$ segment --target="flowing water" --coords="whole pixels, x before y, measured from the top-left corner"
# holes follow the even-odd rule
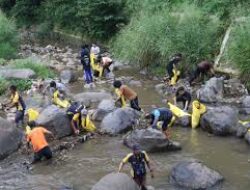
[[[103,136],[90,140],[83,144],[79,144],[75,149],[67,151],[56,158],[56,162],[49,164],[45,162],[35,165],[30,172],[23,163],[28,157],[24,155],[18,157],[14,155],[6,159],[0,163],[0,189],[32,189],[36,190],[55,189],[60,189],[60,187],[71,187],[76,190],[88,190],[103,176],[111,172],[116,172],[120,161],[130,150],[122,145],[122,136],[114,137],[107,137]],[[155,179],[148,178],[148,184],[152,185],[158,190],[178,190],[178,188],[170,185],[168,182],[168,175],[172,166],[180,161],[188,159],[197,159],[202,161],[210,167],[219,171],[225,178],[225,182],[220,186],[215,189],[226,190],[248,190],[250,187],[250,164],[248,160],[250,156],[249,146],[243,141],[235,138],[216,137],[208,134],[199,129],[195,130],[180,128],[172,128],[172,138],[177,141],[180,141],[183,147],[183,151],[150,154],[155,172]],[[161,97],[156,94],[153,87],[152,81],[143,80],[143,87],[135,89],[137,90],[143,109],[149,110],[151,105],[165,106],[161,101]],[[82,91],[82,84],[77,84],[72,86],[73,91]],[[124,172],[129,173],[129,167],[126,167]]]

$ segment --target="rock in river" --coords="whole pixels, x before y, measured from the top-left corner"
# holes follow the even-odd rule
[[[207,81],[205,85],[200,89],[197,92],[197,96],[200,101],[206,103],[215,103],[219,101],[223,98],[223,82],[224,82],[223,78],[216,78],[214,77]]]
[[[110,134],[113,135],[119,134],[127,131],[131,129],[136,123],[139,118],[139,113],[135,110],[131,108],[118,108],[113,112],[109,113],[106,117],[105,116],[100,126],[100,130],[104,133]]]
[[[101,101],[99,105],[98,106],[98,107],[92,114],[91,118],[95,121],[102,121],[105,116],[116,109],[115,106],[115,104],[113,100],[109,99]]]
[[[72,133],[71,127],[70,126],[70,122],[66,114],[65,110],[61,109],[54,105],[52,105],[48,107],[41,112],[37,120],[37,123],[44,126],[53,133],[56,137],[60,138],[71,135]]]
[[[130,148],[132,148],[134,144],[135,145],[139,145],[140,148],[148,152],[153,152],[172,151],[181,150],[181,146],[180,143],[176,142],[172,142],[166,139],[165,135],[160,131],[155,129],[149,128],[147,129],[137,129],[133,131],[127,136],[124,139],[124,144]]]
[[[77,78],[77,73],[72,70],[63,70],[60,74],[60,78],[63,84],[64,83],[69,83],[77,81],[78,77]]]
[[[244,97],[244,99],[242,101],[242,107],[240,111],[242,114],[248,114],[246,115],[250,114],[250,96],[248,96]]]
[[[102,178],[99,182],[92,187],[92,190],[139,190],[139,189],[135,182],[127,175],[123,173],[110,173]]]
[[[104,92],[85,92],[77,94],[74,97],[75,100],[81,102],[82,102],[86,105],[88,105],[90,103],[95,103],[100,102],[105,99],[112,99],[112,97],[110,93]]]
[[[181,187],[187,189],[205,189],[210,188],[214,186],[223,180],[223,176],[222,176],[217,172],[209,168],[200,162],[196,161],[184,161],[177,164],[177,165],[173,167],[170,173],[170,183]]]
[[[221,106],[223,107],[217,107],[208,109],[208,111],[202,116],[201,121],[201,127],[211,133],[222,136],[235,134],[237,129],[238,123],[238,112],[234,109],[230,107],[226,106]]]
[[[11,79],[30,79],[35,77],[35,72],[33,70],[29,69],[13,69],[10,68],[6,69],[0,69],[0,78]]]
[[[15,127],[14,126],[12,123],[0,117],[0,159],[3,159],[18,149],[22,141],[23,133]]]

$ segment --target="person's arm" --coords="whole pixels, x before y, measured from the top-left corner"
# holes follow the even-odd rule
[[[157,124],[159,120],[159,117],[154,117],[154,120],[151,126],[153,128],[157,128]]]
[[[121,162],[118,169],[118,173],[120,173],[124,166],[128,161],[132,154],[128,154]]]
[[[147,153],[145,152],[143,152],[145,156],[145,158],[146,164],[151,174],[151,177],[154,178],[154,175],[153,170],[150,163],[150,159]]]
[[[73,120],[72,119],[70,124],[75,134],[79,134],[79,130],[77,129]]]
[[[186,99],[185,104],[184,111],[187,111],[188,109],[189,101],[187,100]]]
[[[175,95],[173,99],[174,101],[174,105],[177,105],[177,99]]]
[[[123,161],[122,161],[119,166],[118,171],[118,173],[120,173],[124,166],[124,165]]]

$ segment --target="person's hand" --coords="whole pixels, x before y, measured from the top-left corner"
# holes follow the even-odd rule
[[[76,131],[75,129],[75,134],[78,135],[79,135],[80,131],[77,129]]]

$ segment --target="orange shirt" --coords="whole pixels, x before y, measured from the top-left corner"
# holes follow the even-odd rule
[[[131,100],[132,100],[136,98],[137,97],[137,93],[127,86],[126,85],[122,85],[120,88],[120,90],[121,94],[126,98],[124,99]]]
[[[45,147],[49,145],[48,144],[47,142],[44,134],[47,133],[49,133],[49,131],[42,127],[37,127],[33,129],[32,129],[30,133],[27,136],[27,141],[32,143],[33,148],[34,152],[38,152],[39,151]]]

